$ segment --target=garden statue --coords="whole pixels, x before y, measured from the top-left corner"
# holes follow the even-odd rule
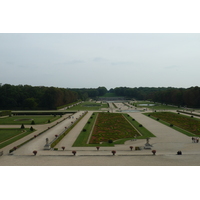
[[[46,145],[48,145],[49,141],[48,137],[47,139],[46,137]]]
[[[147,149],[151,149],[152,145],[149,144],[149,139],[151,138],[146,138],[147,141],[144,148]]]
[[[49,139],[47,137],[46,139],[46,143],[44,147],[44,150],[49,150],[51,147],[49,143]]]

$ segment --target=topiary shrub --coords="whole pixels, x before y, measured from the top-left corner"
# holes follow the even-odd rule
[[[83,132],[86,132],[86,129],[83,129]]]
[[[32,126],[30,127],[30,131],[33,131],[34,130]]]
[[[143,127],[143,125],[141,124],[139,124],[139,127]]]
[[[159,121],[159,118],[157,118],[157,121]]]
[[[135,121],[135,119],[132,119],[132,121]]]
[[[109,143],[113,143],[113,140],[109,139],[108,142]]]
[[[23,123],[21,126],[21,129],[24,129],[25,128]]]
[[[170,127],[173,127],[173,124],[170,124]]]

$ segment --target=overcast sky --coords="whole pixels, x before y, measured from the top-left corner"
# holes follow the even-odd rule
[[[137,33],[123,33],[119,34],[115,33],[100,34],[90,33],[91,34],[83,33],[49,34],[9,33],[11,34],[1,33],[0,37],[0,82],[3,84],[7,83],[15,85],[22,84],[26,84],[36,86],[40,85],[70,88],[95,88],[100,86],[104,86],[108,89],[122,86],[131,87],[184,87],[199,86],[200,58],[200,34],[188,34],[178,33],[180,34],[145,33],[141,34]]]
[[[89,0],[66,1],[60,0],[55,1],[39,0],[35,0],[31,5],[29,1],[22,0],[16,1],[12,0],[12,8],[10,1],[5,1],[2,5],[0,15],[1,20],[0,33],[0,83],[17,85],[48,86],[71,88],[95,88],[100,86],[104,86],[108,89],[122,86],[131,87],[182,87],[187,88],[193,86],[199,86],[200,42],[199,25],[199,8],[198,3],[194,0],[187,1],[171,0],[166,1],[154,0],[150,1],[146,0],[139,1],[127,0],[120,1],[108,0],[95,1]]]

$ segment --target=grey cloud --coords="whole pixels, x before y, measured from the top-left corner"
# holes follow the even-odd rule
[[[119,61],[117,62],[112,62],[111,65],[129,65],[136,64],[134,62],[124,61]]]
[[[84,63],[84,61],[82,60],[72,60],[70,61],[65,62],[62,64],[71,64]]]
[[[93,60],[93,61],[98,62],[102,62],[109,61],[107,59],[100,57],[95,57]]]

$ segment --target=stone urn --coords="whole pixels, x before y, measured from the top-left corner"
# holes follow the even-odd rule
[[[75,157],[76,154],[76,151],[72,151],[72,153]]]
[[[156,153],[156,150],[152,150],[153,155],[157,154]]]
[[[98,146],[96,148],[98,151],[100,147]]]
[[[116,151],[114,150],[112,151],[111,151],[114,156],[116,153]]]

